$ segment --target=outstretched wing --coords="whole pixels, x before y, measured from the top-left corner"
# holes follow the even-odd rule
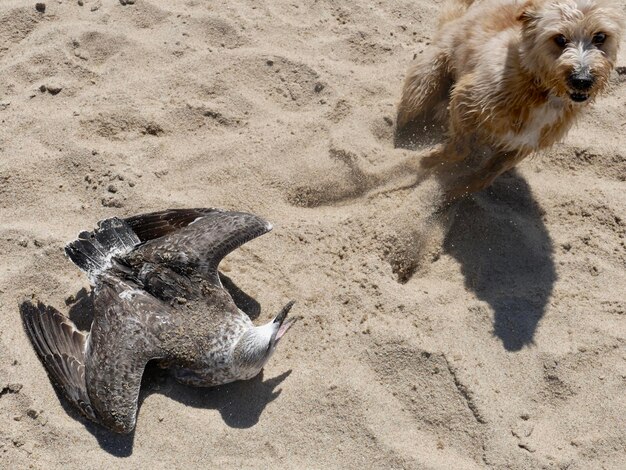
[[[88,336],[77,330],[72,321],[53,308],[40,302],[35,304],[27,300],[20,305],[20,310],[24,328],[36,352],[53,382],[66,398],[89,419],[97,420],[88,395],[85,378],[85,358]]]
[[[165,359],[169,356],[162,346],[163,337],[172,327],[171,311],[169,306],[131,284],[109,275],[103,275],[94,295],[94,321],[91,328],[89,349],[86,359],[86,380],[90,398],[100,422],[116,432],[125,433],[131,432],[135,426],[141,380],[146,364],[153,359]]]
[[[173,210],[134,217],[126,220],[141,239],[147,239],[146,243],[136,249],[144,261],[165,265],[179,273],[199,275],[214,285],[221,286],[217,269],[220,262],[227,254],[249,241],[270,231],[272,227],[270,223],[257,216],[247,213],[226,211],[215,209],[193,209],[191,210]]]
[[[223,210],[214,208],[193,208],[191,209],[171,209],[134,216],[124,219],[124,220],[133,230],[138,237],[142,242],[162,237],[187,226],[200,218],[216,212],[224,212]]]

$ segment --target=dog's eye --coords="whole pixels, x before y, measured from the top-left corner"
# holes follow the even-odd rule
[[[567,39],[563,35],[559,34],[559,35],[554,36],[553,41],[554,39],[555,44],[561,48],[563,48],[565,47],[567,43]]]
[[[594,35],[592,40],[595,45],[603,45],[606,40],[606,34],[604,33],[598,33]]]

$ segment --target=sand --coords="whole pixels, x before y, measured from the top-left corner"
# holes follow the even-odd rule
[[[3,0],[0,11],[0,467],[9,469],[200,468],[615,469],[626,468],[626,133],[626,76],[615,73],[611,93],[601,98],[559,146],[527,160],[485,192],[463,201],[454,218],[430,226],[421,218],[433,189],[428,181],[416,185],[410,170],[383,181],[375,178],[421,150],[394,148],[394,118],[405,69],[431,39],[440,3],[423,0],[383,2],[333,1],[173,1],[47,0],[44,14],[36,11],[34,1]],[[222,271],[263,308],[250,310],[256,322],[268,321],[289,298],[304,319],[289,332],[260,378],[209,390],[181,386],[160,371],[148,371],[135,434],[119,437],[83,420],[58,397],[23,332],[17,307],[24,298],[37,298],[71,316],[83,328],[88,327],[88,281],[62,254],[65,243],[101,219],[168,208],[210,206],[253,212],[274,223],[274,230],[224,259]],[[394,258],[421,255],[415,275],[399,279]],[[626,66],[625,48],[617,65]]]

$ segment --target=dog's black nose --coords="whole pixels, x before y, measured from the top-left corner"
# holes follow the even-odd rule
[[[582,91],[586,91],[592,87],[594,83],[594,78],[592,74],[587,71],[572,74],[569,78],[569,83],[572,88],[576,90]]]

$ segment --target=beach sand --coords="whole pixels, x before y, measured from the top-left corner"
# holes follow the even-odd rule
[[[433,190],[428,181],[413,186],[410,171],[382,183],[373,176],[416,154],[418,150],[394,148],[395,109],[408,64],[430,42],[441,2],[283,1],[138,0],[125,5],[113,0],[47,0],[44,13],[36,11],[35,2],[3,0],[0,9],[0,467],[10,469],[211,468],[601,469],[626,469],[626,72],[613,74],[611,91],[597,102],[561,144],[524,162],[486,191],[463,202],[447,226],[425,227],[419,219]],[[257,322],[267,321],[291,298],[303,320],[292,328],[259,378],[213,389],[197,389],[179,385],[161,371],[148,371],[135,434],[117,436],[82,419],[58,397],[21,327],[18,304],[27,297],[52,305],[87,329],[89,281],[63,254],[64,244],[105,217],[130,215],[173,207],[218,207],[255,213],[272,222],[275,230],[226,257],[221,270],[263,307],[251,311]],[[400,283],[389,253],[419,251],[427,254],[412,277]],[[616,65],[626,66],[624,48]]]

